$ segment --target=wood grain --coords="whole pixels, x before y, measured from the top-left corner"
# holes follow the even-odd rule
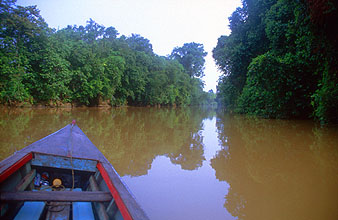
[[[107,202],[111,201],[112,197],[109,192],[93,191],[84,191],[80,192],[76,191],[25,191],[21,192],[1,192],[0,197],[1,201],[51,201],[60,202],[64,201],[73,202]]]

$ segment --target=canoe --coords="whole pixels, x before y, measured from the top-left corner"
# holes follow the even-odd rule
[[[112,219],[141,220],[149,219],[110,163],[74,122],[40,140],[26,147],[0,162],[0,191],[1,219],[70,219]]]

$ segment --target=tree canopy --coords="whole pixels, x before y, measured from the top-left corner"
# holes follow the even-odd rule
[[[204,75],[204,67],[205,61],[204,57],[208,54],[204,50],[204,46],[201,44],[196,43],[192,42],[193,43],[185,43],[182,47],[178,47],[174,48],[170,56],[171,58],[176,60],[181,64],[182,64],[185,69],[191,78],[192,77],[203,77]]]
[[[280,0],[242,0],[243,6],[236,9],[229,18],[231,32],[230,36],[221,36],[218,40],[217,46],[213,49],[213,56],[219,68],[223,73],[219,80],[217,91],[217,100],[232,111],[274,118],[313,117],[324,123],[338,123],[338,70],[337,66],[338,36],[335,31],[338,11],[337,1],[326,0],[322,1],[312,0],[302,1]]]
[[[90,19],[85,26],[70,25],[60,30],[51,29],[41,16],[36,6],[23,7],[16,5],[16,0],[5,0],[0,2],[0,104],[18,105],[22,103],[35,104],[43,104],[56,106],[68,103],[91,106],[104,105],[118,106],[123,105],[189,105],[214,101],[207,98],[209,93],[203,91],[203,81],[199,78],[204,75],[203,70],[205,53],[202,45],[197,43],[184,44],[183,50],[175,48],[172,54],[181,54],[181,59],[156,55],[149,40],[137,34],[129,36],[120,35],[114,27],[105,27]],[[186,51],[186,55],[178,51]]]

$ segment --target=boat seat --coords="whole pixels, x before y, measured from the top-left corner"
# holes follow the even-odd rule
[[[17,220],[28,220],[26,219],[34,220],[38,220],[40,217],[44,209],[45,205],[45,203],[43,202],[25,202],[14,219]]]
[[[21,191],[19,192],[1,192],[0,197],[1,201],[35,201],[58,202],[107,202],[111,201],[112,197],[109,192],[97,191],[84,191],[80,192],[72,191],[39,191],[35,192],[31,191]]]
[[[24,202],[24,204],[19,211],[15,217],[14,220],[24,220],[28,219],[33,220],[39,220],[45,207],[45,202],[27,201],[28,202]],[[34,190],[32,191],[36,191],[38,190]]]
[[[91,202],[74,202],[72,203],[73,207],[73,220],[93,220],[95,219],[94,216]],[[82,189],[80,188],[76,188],[72,191],[82,191]]]

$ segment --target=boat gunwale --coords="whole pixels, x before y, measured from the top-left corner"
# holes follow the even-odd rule
[[[107,186],[111,185],[113,187],[108,187],[112,196],[118,200],[120,200],[120,205],[117,204],[119,208],[124,219],[149,219],[141,207],[136,201],[134,196],[113,167],[110,163],[82,131],[77,125],[68,124],[68,125],[53,133],[29,145],[10,156],[1,161],[0,162],[0,177],[1,177],[10,170],[16,163],[29,155],[30,159],[26,161],[18,168],[9,174],[5,179],[9,176],[15,172],[28,162],[33,159],[33,154],[41,154],[68,158],[71,157],[64,153],[62,154],[54,150],[53,153],[46,153],[44,147],[46,146],[40,146],[49,138],[53,139],[56,135],[61,135],[61,138],[67,138],[62,136],[63,134],[68,128],[70,131],[69,137],[72,137],[73,132],[77,132],[76,134],[80,135],[80,141],[86,141],[86,147],[94,151],[94,156],[89,158],[75,155],[76,156],[71,156],[72,158],[96,161],[97,163],[96,167],[100,173],[103,178],[104,174],[107,177],[103,179],[107,185]],[[74,127],[76,131],[72,131]],[[41,149],[41,152],[38,150]]]
[[[13,163],[9,165],[6,169],[2,170],[3,167],[0,168],[1,173],[0,174],[0,184],[4,181],[10,176],[18,170],[27,163],[32,160],[33,156],[33,153],[31,152],[21,157]],[[14,156],[16,155],[11,155]]]

